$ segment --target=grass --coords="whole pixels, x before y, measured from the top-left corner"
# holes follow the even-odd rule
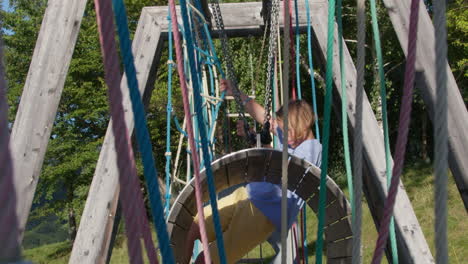
[[[412,203],[414,210],[433,255],[435,254],[434,235],[434,192],[432,170],[430,167],[423,165],[416,165],[411,168],[406,170],[402,178],[408,195]],[[449,177],[448,194],[449,195],[447,203],[448,209],[448,246],[450,263],[467,263],[468,259],[468,221],[466,221],[466,212],[458,191],[452,177]],[[35,263],[67,263],[71,249],[70,242],[60,242],[25,250],[24,255],[25,259],[33,261]],[[377,234],[372,218],[365,201],[363,201],[363,219],[362,236],[363,244],[363,263],[370,263],[375,245]],[[307,220],[308,240],[308,257],[309,263],[315,263],[315,252],[316,218],[312,211],[308,210]],[[129,263],[127,252],[127,243],[122,231],[117,238],[110,263],[120,264]],[[264,263],[273,256],[273,249],[264,242],[261,252],[259,247],[250,252],[246,257],[251,258],[258,258],[261,254],[265,261]],[[384,257],[383,263],[387,263]]]

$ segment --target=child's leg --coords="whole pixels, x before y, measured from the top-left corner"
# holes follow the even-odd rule
[[[224,232],[224,243],[227,263],[234,263],[240,259],[259,244],[267,239],[275,229],[272,223],[248,200],[248,196],[245,188],[244,188],[235,193],[238,201],[230,224]],[[210,252],[213,263],[220,263],[216,241],[210,244]]]
[[[246,193],[245,188],[241,187],[229,195],[222,198],[218,201],[218,210],[220,218],[221,229],[223,232],[227,229],[231,222],[234,214],[238,205],[238,199],[247,199],[243,195],[239,195],[239,193]],[[202,238],[200,235],[198,213],[194,219],[194,220],[188,234],[186,246],[185,253],[184,263],[188,263],[192,254],[195,240]],[[216,236],[213,219],[212,210],[210,205],[204,207],[205,226],[208,240],[209,244],[210,243],[216,240]]]

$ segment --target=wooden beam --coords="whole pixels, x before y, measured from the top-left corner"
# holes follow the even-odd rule
[[[17,212],[19,224],[19,241],[22,240],[34,195],[41,171],[43,161],[62,92],[82,19],[87,0],[72,0],[68,1],[56,0],[49,0],[42,23],[32,60],[11,134],[11,151],[14,164],[15,178],[15,189],[17,197]]]
[[[468,212],[468,140],[466,136],[468,129],[468,112],[449,65],[447,64],[448,121],[449,159],[449,165],[460,193],[466,209]],[[433,120],[436,94],[436,82],[435,78],[436,74],[435,61],[435,44],[434,27],[430,18],[425,8],[419,8],[419,14],[417,44],[416,71],[423,73],[426,85],[420,87],[430,118]],[[383,0],[384,4],[387,10],[403,50],[407,55],[408,30],[409,24],[410,2],[406,1]]]
[[[72,251],[69,263],[105,263],[108,255],[108,251],[111,238],[111,231],[113,226],[119,194],[119,186],[118,169],[116,165],[116,155],[111,124],[109,124],[93,178],[75,242]],[[155,19],[144,9],[141,15],[133,42],[132,47],[140,92],[145,97],[150,97],[152,88],[156,77],[156,67],[159,63],[160,52],[164,43],[160,40],[161,30]],[[134,121],[127,83],[125,74],[121,82],[121,89],[123,96],[123,102],[125,113],[125,119],[127,127],[131,133],[134,128]]]
[[[232,3],[220,4],[221,12],[223,14],[223,18],[226,34],[230,37],[246,37],[250,35],[263,36],[263,19],[260,14],[262,7],[262,2],[245,2],[243,3]],[[156,6],[154,7],[144,7],[155,19],[163,32],[163,36],[167,37],[167,30],[168,26],[166,16],[167,18],[167,7]],[[312,17],[319,15],[323,12],[326,12],[328,3],[326,0],[310,0],[310,13]],[[300,30],[302,32],[306,32],[307,21],[306,16],[305,2],[300,0],[298,3]],[[213,38],[218,38],[220,33],[216,30],[213,30],[212,35]],[[280,23],[280,27],[283,27],[283,20],[279,19]],[[180,14],[178,17],[179,23],[182,23]],[[180,7],[176,7],[178,15],[180,11]],[[283,14],[282,8],[279,15],[281,18]],[[294,22],[295,17],[293,14],[292,18]],[[214,18],[211,23],[214,25]]]

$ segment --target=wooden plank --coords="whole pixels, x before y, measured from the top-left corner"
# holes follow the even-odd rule
[[[263,149],[253,149],[248,152],[247,173],[247,177],[248,181],[264,181],[264,179],[266,175],[266,163],[269,158],[271,154],[271,152],[267,150]]]
[[[447,61],[447,92],[448,114],[449,165],[465,206],[468,211],[468,139],[465,134],[468,130],[468,113],[466,106],[449,65]],[[430,118],[434,121],[434,111],[436,95],[436,82],[435,78],[436,74],[435,61],[435,44],[434,27],[430,18],[425,8],[420,8],[419,11],[416,65],[416,71],[422,73],[425,78],[425,85],[419,86],[423,96]],[[408,33],[409,21],[410,3],[406,1],[384,0],[384,4],[387,9],[390,18],[404,53],[407,54]]]
[[[348,257],[352,256],[352,238],[347,238],[349,239],[345,239],[338,241],[332,242],[328,242],[327,245],[327,257],[331,259],[336,258],[334,259],[339,258]]]
[[[302,159],[298,158],[294,156],[291,156],[291,158],[288,164],[288,189],[292,190],[296,190],[298,185],[303,181],[303,179],[306,175],[307,170],[311,165],[310,163]]]
[[[383,140],[383,136],[366,95],[364,95],[363,102],[363,106],[362,121],[365,128],[362,133],[364,156],[368,170],[364,171],[363,178],[364,190],[371,208],[383,207],[383,202],[386,196],[385,155]],[[415,259],[422,263],[429,263],[433,262],[429,247],[425,239],[420,226],[412,208],[410,201],[401,183],[396,199],[395,208],[400,208],[394,212],[397,234],[397,241],[400,259],[401,263],[411,263]],[[351,56],[344,42],[344,57],[347,80],[346,82],[348,103],[348,120],[352,132],[355,124],[356,73],[356,71]],[[327,37],[327,11],[326,11],[312,18],[312,26],[314,30],[316,44],[321,59],[325,63],[327,45],[326,41]],[[333,72],[335,88],[335,92],[341,95],[341,89],[336,89],[341,86],[340,76],[340,72],[338,63],[334,63]],[[381,214],[376,210],[371,210],[373,217],[379,221]],[[334,61],[338,62],[338,53],[336,48],[334,51]],[[335,34],[334,47],[337,48],[337,31],[335,28]],[[320,64],[324,69],[324,63]],[[339,103],[338,97],[335,103]],[[408,229],[412,232],[404,231]]]
[[[175,202],[178,203],[182,204],[189,213],[194,217],[197,213],[196,202],[194,188],[192,185],[188,184],[181,192]],[[171,218],[171,215],[177,213],[172,211],[172,209],[171,208],[170,216]]]
[[[215,190],[219,191],[227,188],[228,187],[230,182],[228,176],[228,172],[226,172],[230,169],[225,165],[218,162],[212,166],[213,177]],[[209,200],[208,184],[207,179],[206,170],[203,170],[200,174],[200,182],[202,189],[202,201],[204,202],[208,202]],[[195,190],[195,183],[196,182],[192,181],[190,183]]]
[[[115,213],[115,209],[118,198],[118,170],[116,166],[116,155],[111,125],[109,125],[96,168],[95,174],[90,188],[84,211],[81,220],[80,225],[70,258],[70,263],[103,263],[104,257],[107,253],[109,241],[106,232],[107,226],[112,226],[112,217]],[[147,80],[153,78],[151,75],[155,70],[155,65],[159,64],[153,60],[155,57],[159,59],[157,52],[159,48],[163,43],[159,41],[160,35],[160,29],[153,18],[143,11],[139,22],[133,43],[133,50],[137,72],[137,76],[140,92],[143,95],[147,96],[151,93],[145,92],[145,88],[153,86]],[[126,77],[124,76],[122,80],[121,88],[124,100],[125,119],[128,130],[133,132],[134,123]]]
[[[273,151],[268,162],[267,169],[268,170],[266,174],[267,176],[266,181],[276,184],[280,184],[281,182],[282,171],[281,167],[282,167],[281,161],[282,159],[282,155],[280,151]]]
[[[168,222],[171,223],[176,224],[181,227],[187,230],[190,228],[193,222],[194,218],[191,214],[182,204],[178,203],[174,203],[174,205],[172,208],[173,213],[171,213],[168,219]]]
[[[345,257],[343,258],[328,258],[327,260],[327,264],[351,264],[352,262],[352,257]]]
[[[168,222],[167,226],[169,235],[171,242],[171,246],[173,250],[176,263],[183,263],[182,259],[184,255],[185,246],[187,238],[187,231],[176,225]]]
[[[339,221],[325,227],[325,239],[328,243],[347,238],[351,236],[352,236],[351,223],[349,216],[348,218],[344,218]]]
[[[319,177],[320,174],[315,174],[311,172],[313,171],[309,171],[296,188],[295,193],[301,197],[302,199],[307,200],[312,196],[312,194],[316,193],[318,194],[320,182]]]
[[[68,70],[87,1],[83,0],[72,0],[68,1],[56,0],[49,0],[44,16],[28,73],[10,138],[12,156],[15,174],[15,185],[19,231],[18,241],[21,241],[24,234],[26,224],[40,174],[45,154]]]
[[[226,167],[227,165],[227,171],[226,169],[228,175],[230,186],[236,185],[242,183],[246,181],[247,161],[247,152],[245,151],[239,151],[241,152],[236,152],[227,156],[226,155],[223,159],[223,163]]]

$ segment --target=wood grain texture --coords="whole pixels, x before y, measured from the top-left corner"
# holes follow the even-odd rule
[[[19,242],[22,239],[37,185],[60,99],[81,23],[87,0],[72,0],[68,1],[56,0],[49,0],[43,19],[26,80],[11,135],[11,150],[15,174],[14,180],[17,199],[17,212],[19,224]]]

